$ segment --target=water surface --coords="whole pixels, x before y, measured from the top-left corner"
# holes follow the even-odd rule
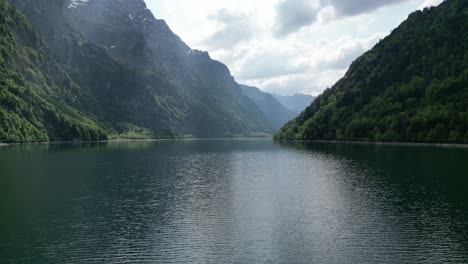
[[[317,143],[297,144],[281,144],[266,140],[194,140],[188,141],[136,142],[104,143],[100,144],[30,145],[0,147],[0,263],[468,263],[468,149],[458,149],[427,147],[330,144]]]

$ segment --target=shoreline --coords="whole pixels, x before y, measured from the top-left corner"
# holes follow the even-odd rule
[[[220,140],[270,140],[273,138],[269,137],[228,137],[224,138],[220,137],[218,138],[185,138],[163,139],[114,139],[110,140],[90,141],[58,141],[36,142],[31,142],[9,143],[0,143],[0,147],[12,146],[19,145],[31,145],[52,144],[80,144],[103,143],[108,143],[131,142],[149,142],[172,141],[197,141]]]
[[[35,142],[31,142],[9,143],[0,143],[0,147],[19,145],[32,145],[51,144],[80,144],[101,143],[105,143],[132,142],[147,142],[168,141],[182,141],[187,139],[114,139],[112,140],[88,141],[55,141]]]
[[[450,148],[455,148],[468,149],[468,144],[441,143],[424,143],[402,142],[383,142],[361,141],[350,141],[328,140],[290,140],[292,141],[286,140],[276,140],[282,142],[294,142],[311,143],[334,144],[341,144],[360,145],[364,145],[387,146],[404,146],[425,147],[429,147]]]
[[[226,137],[228,138],[191,138],[169,139],[119,139],[96,141],[61,141],[39,142],[11,143],[0,143],[0,148],[3,147],[19,145],[29,145],[52,144],[80,144],[103,143],[135,142],[148,142],[181,141],[200,141],[233,140],[271,140],[271,137],[255,137],[233,138]],[[350,141],[328,140],[277,140],[273,139],[273,142],[281,142],[310,143],[333,144],[365,145],[384,146],[402,146],[425,147],[451,148],[468,149],[468,144],[440,143],[424,143],[402,142],[383,142],[361,141]]]

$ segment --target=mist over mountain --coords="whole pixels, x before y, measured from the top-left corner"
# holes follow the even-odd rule
[[[279,129],[285,124],[292,119],[297,116],[296,114],[291,111],[282,104],[272,95],[268,93],[262,92],[259,88],[245,85],[241,85],[242,91],[244,95],[248,97],[253,101],[254,101],[259,108],[265,115],[275,130]]]
[[[153,78],[157,76],[163,76],[168,79],[175,88],[179,90],[179,94],[171,98],[167,96],[160,96],[159,87],[149,83],[148,88],[153,91],[158,101],[166,107],[173,110],[175,116],[181,123],[184,131],[194,131],[196,135],[209,136],[217,136],[225,134],[249,134],[253,132],[271,132],[271,126],[253,102],[243,95],[239,86],[231,75],[229,69],[223,64],[210,58],[207,52],[193,50],[184,43],[178,36],[173,33],[165,22],[155,18],[143,0],[123,0],[117,1],[93,0],[74,8],[67,8],[68,23],[95,44],[107,50],[108,54],[126,66],[135,71],[142,74],[144,78]],[[177,101],[184,102],[182,106],[174,105]]]
[[[9,63],[2,66],[18,75],[22,81],[15,81],[15,86],[31,92],[30,86],[36,86],[35,95],[55,108],[54,113],[60,115],[63,107],[73,113],[72,117],[59,119],[75,133],[64,131],[46,117],[32,118],[16,107],[3,103],[0,107],[9,120],[14,116],[21,121],[1,124],[4,130],[21,131],[22,137],[2,136],[0,141],[85,140],[107,138],[107,135],[139,131],[156,136],[169,136],[177,134],[190,134],[199,137],[249,136],[273,132],[273,125],[252,100],[245,96],[225,65],[210,58],[207,52],[193,50],[171,31],[164,21],[155,18],[143,0],[117,0],[113,1],[97,0],[8,0],[9,4],[20,10],[21,15],[2,0],[2,7],[20,18],[19,25],[13,26],[3,20],[2,25],[10,31],[2,31],[2,37],[13,36],[16,42],[15,48],[24,49],[38,55],[39,60],[33,61],[36,78],[27,75],[21,66],[26,59],[13,56],[8,57]],[[90,136],[82,131],[82,118],[103,136]],[[42,46],[22,40],[22,35],[34,35]],[[29,132],[21,130],[25,126],[40,131],[41,137],[29,136]],[[17,32],[22,25],[29,30],[28,34],[21,35]],[[28,100],[23,107],[29,109],[37,108]],[[25,100],[24,94],[16,94],[15,100]],[[5,76],[5,80],[12,80],[12,76]],[[47,80],[44,85],[41,80]]]
[[[295,94],[290,96],[289,96],[274,94],[273,95],[279,102],[292,112],[298,115],[308,107],[314,101],[315,97],[309,95],[298,93]]]

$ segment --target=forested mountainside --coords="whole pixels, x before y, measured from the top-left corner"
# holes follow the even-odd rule
[[[0,0],[0,142],[14,142],[37,141],[82,139],[87,140],[95,140],[106,139],[106,133],[93,121],[85,116],[80,110],[86,108],[86,100],[92,105],[93,101],[85,91],[81,91],[78,86],[56,61],[50,55],[50,49],[40,35],[22,14],[18,12],[3,0]]]
[[[116,131],[121,132],[134,128],[141,127],[160,130],[172,130],[177,126],[172,123],[173,119],[167,114],[163,108],[156,104],[151,93],[146,88],[140,77],[134,72],[117,62],[102,49],[92,43],[69,25],[66,21],[64,10],[69,6],[70,1],[62,0],[7,0],[25,15],[44,38],[54,62],[62,72],[53,71],[51,72],[59,76],[66,72],[76,85],[76,91],[87,94],[89,98],[76,98],[77,103],[84,105],[80,108],[88,116],[94,119],[108,132]],[[166,82],[160,78],[158,86],[167,87]],[[73,96],[77,92],[70,92]]]
[[[278,130],[285,124],[296,116],[296,114],[290,111],[283,105],[272,95],[268,93],[262,92],[259,88],[245,85],[241,85],[242,91],[244,95],[248,97],[253,101],[254,101],[259,108],[265,115],[268,119],[270,124],[272,125],[275,130]]]
[[[314,97],[310,95],[299,93],[289,96],[274,94],[272,94],[276,99],[290,111],[298,115],[302,112],[314,101],[315,97]]]
[[[114,33],[120,36],[120,42],[116,39],[110,39],[120,46],[104,46],[84,28],[91,17],[80,11],[95,1],[65,0],[0,0],[1,5],[0,24],[1,51],[0,64],[0,142],[24,142],[58,140],[105,140],[109,135],[132,132],[141,132],[156,137],[173,137],[175,133],[192,134],[199,137],[243,135],[247,136],[259,133],[270,133],[272,129],[266,117],[250,99],[242,95],[240,88],[231,76],[226,66],[210,59],[207,53],[190,50],[162,21],[155,19],[142,1],[121,0],[109,1],[96,1],[95,11],[107,2],[115,4],[105,8],[114,8],[111,13],[127,14],[124,24],[134,21],[129,14],[140,12],[147,14],[146,20],[141,17],[137,25],[127,26]],[[104,21],[110,24],[119,23],[122,17],[117,16],[115,21]],[[78,21],[84,24],[83,28],[77,26]]]
[[[415,12],[387,37],[370,50],[353,62],[345,76],[333,86],[316,99],[301,115],[283,127],[274,137],[281,139],[312,140],[320,139],[331,140],[364,140],[379,141],[468,143],[468,0],[447,0],[439,6]]]

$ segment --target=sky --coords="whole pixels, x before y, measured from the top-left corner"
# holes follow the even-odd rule
[[[371,48],[407,18],[412,11],[439,4],[444,0],[235,0],[145,0],[156,18],[165,20],[174,32],[178,35],[193,49],[208,51],[211,57],[224,63],[230,68],[232,74],[239,83],[256,86],[265,91],[285,95],[291,95],[295,93],[302,93],[317,95],[332,85],[343,76],[352,61]]]

